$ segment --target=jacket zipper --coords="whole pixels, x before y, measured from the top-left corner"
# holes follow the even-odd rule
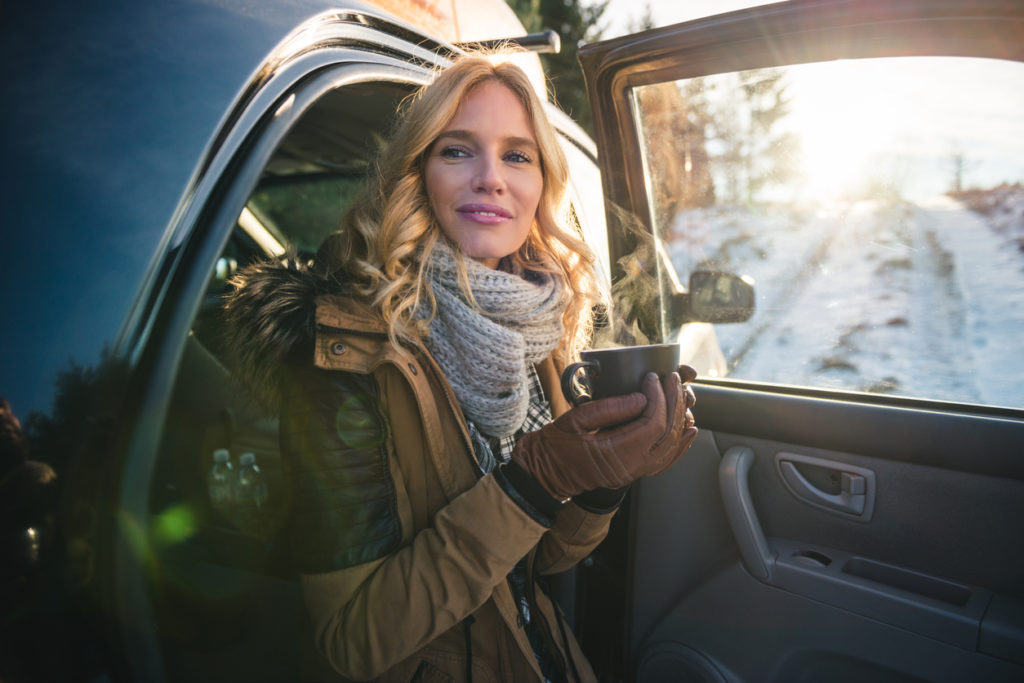
[[[466,679],[467,683],[472,683],[473,679],[472,664],[472,650],[471,627],[475,620],[474,616],[471,614],[465,618],[463,622],[465,637],[466,659]]]
[[[577,681],[581,681],[577,668],[558,614],[559,607],[552,598],[548,596],[560,628],[564,647],[561,652],[550,625],[546,617],[539,608],[536,598],[537,583],[536,578],[536,569],[537,556],[535,552],[528,565],[527,576],[527,598],[532,617],[542,625],[542,637],[551,657],[555,658],[567,682],[571,671]]]

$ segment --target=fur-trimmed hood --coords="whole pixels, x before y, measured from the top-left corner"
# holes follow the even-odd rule
[[[239,271],[228,283],[234,288],[225,298],[225,348],[232,371],[240,376],[257,398],[268,407],[278,409],[289,365],[308,360],[311,356],[315,337],[316,299],[322,294],[340,293],[341,287],[333,278],[323,275],[293,255],[282,260],[256,262]]]

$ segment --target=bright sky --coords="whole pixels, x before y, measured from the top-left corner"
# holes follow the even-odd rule
[[[650,6],[655,26],[663,26],[767,3],[763,1],[753,0],[611,0],[604,15],[604,22],[607,27],[603,37],[609,38],[630,32],[630,27],[638,23],[644,15],[646,6]]]
[[[986,60],[932,60],[919,58],[903,61],[858,64],[844,61],[799,67],[787,74],[788,92],[792,99],[791,125],[803,143],[803,173],[808,179],[807,191],[818,194],[835,192],[866,174],[899,176],[903,191],[914,197],[944,192],[950,185],[952,156],[956,151],[966,156],[966,185],[989,186],[1002,182],[1020,182],[1024,177],[1024,107],[1024,66],[1018,63]],[[632,32],[649,7],[655,26],[664,26],[768,3],[760,0],[611,0],[604,15],[604,39]]]
[[[803,169],[808,181],[807,190],[816,196],[839,193],[867,177],[877,177],[897,185],[906,198],[920,198],[942,194],[952,185],[954,153],[965,156],[964,181],[967,186],[989,187],[1004,182],[1010,183],[1024,181],[1024,120],[1018,112],[1024,111],[1024,64],[1006,61],[949,57],[873,60],[844,60],[792,67],[787,72],[792,108],[790,126],[803,142]]]

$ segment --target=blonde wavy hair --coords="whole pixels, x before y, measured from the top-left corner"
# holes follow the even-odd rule
[[[564,281],[567,303],[563,317],[564,335],[559,348],[564,361],[573,358],[589,343],[592,330],[592,308],[602,297],[594,267],[595,259],[564,199],[569,169],[555,132],[526,74],[516,64],[496,62],[492,52],[461,55],[432,82],[402,102],[396,128],[368,178],[367,186],[343,219],[341,230],[326,240],[317,256],[318,263],[354,292],[366,298],[385,321],[392,342],[420,340],[426,331],[425,322],[414,315],[424,301],[433,312],[437,305],[425,272],[437,243],[445,237],[431,209],[425,185],[425,166],[431,148],[456,114],[460,104],[470,91],[484,82],[495,81],[509,88],[523,104],[537,142],[544,184],[534,223],[522,247],[510,257],[516,267],[548,273]],[[461,263],[460,278],[468,301],[474,301]]]

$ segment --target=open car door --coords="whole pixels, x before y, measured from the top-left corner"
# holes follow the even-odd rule
[[[638,681],[1024,681],[1024,364],[1019,351],[1024,328],[1024,4],[1008,1],[810,1],[765,6],[597,43],[580,50],[591,98],[608,209],[615,303],[633,308],[611,317],[624,344],[674,340],[700,324],[714,332],[729,369],[726,377],[702,376],[694,383],[699,438],[683,460],[665,474],[634,485],[618,536],[612,536],[584,577],[584,643],[603,672]],[[753,275],[756,309],[745,323],[694,314],[699,299],[730,301],[730,288],[678,289],[696,271]],[[610,646],[620,637],[628,645],[620,661]]]

